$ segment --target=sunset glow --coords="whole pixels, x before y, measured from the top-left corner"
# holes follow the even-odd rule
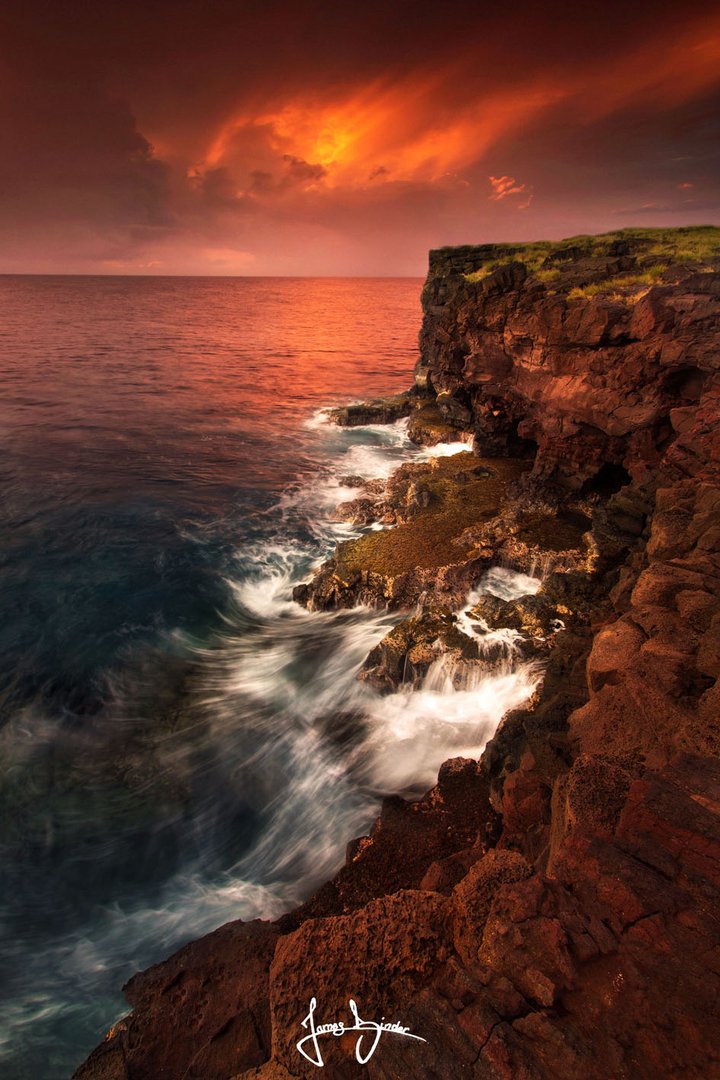
[[[5,79],[17,89],[0,108],[7,158],[0,168],[7,197],[1,215],[0,269],[167,273],[423,273],[427,248],[448,243],[559,236],[630,224],[678,224],[716,220],[719,170],[708,156],[720,70],[720,20],[701,5],[663,10],[604,11],[602,26],[548,10],[543,22],[534,8],[475,21],[451,3],[440,20],[413,8],[412,17],[380,7],[364,16],[364,46],[331,22],[320,24],[307,14],[313,34],[301,45],[280,7],[233,15],[223,36],[214,24],[193,23],[193,32],[208,40],[196,49],[186,27],[156,23],[163,43],[151,60],[129,39],[116,55],[112,42],[113,15],[98,8],[92,48],[76,57],[73,78],[43,93],[44,65],[65,63],[64,27],[55,27],[50,58],[39,53],[21,66],[8,49]],[[16,16],[14,30],[22,44],[22,16]],[[32,90],[25,84],[34,63]]]
[[[268,148],[284,160],[289,156],[326,170],[322,179],[325,187],[361,187],[374,182],[384,183],[417,181],[431,183],[445,179],[451,172],[472,165],[500,138],[565,96],[563,91],[552,87],[530,87],[505,95],[491,95],[460,106],[457,113],[432,104],[444,84],[439,79],[433,84],[374,85],[363,89],[345,101],[328,104],[301,101],[286,105],[280,112],[253,118],[247,115],[234,116],[224,124],[210,145],[200,167],[237,166],[242,160],[244,137],[252,130],[265,136]]]

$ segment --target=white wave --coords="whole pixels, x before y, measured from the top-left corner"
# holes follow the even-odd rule
[[[499,566],[490,569],[484,577],[477,594],[488,593],[504,600],[514,600],[526,595],[535,595],[539,590],[542,584],[541,578]],[[470,606],[478,600],[475,598],[470,600]]]
[[[304,422],[303,426],[307,429],[316,431],[333,424],[328,414],[328,408],[324,407],[314,411]]]
[[[418,454],[419,460],[454,456],[460,453],[473,453],[469,446],[469,440],[464,440],[447,443],[440,443],[434,446],[423,447]]]
[[[372,732],[368,740],[370,757],[367,767],[371,781],[384,793],[427,789],[435,782],[440,765],[448,758],[458,756],[478,758],[506,712],[520,706],[532,693],[540,678],[539,670],[530,665],[521,665],[512,674],[478,677],[475,685],[463,690],[454,690],[451,670],[447,667],[429,671],[422,688],[387,696],[377,702],[371,715]]]
[[[128,975],[229,919],[272,918],[299,903],[340,867],[348,840],[366,831],[377,812],[379,793],[416,793],[433,785],[441,762],[452,756],[478,757],[504,714],[527,699],[541,678],[538,667],[518,661],[515,631],[499,630],[488,636],[468,615],[473,595],[458,616],[461,628],[489,646],[506,645],[505,662],[486,671],[439,657],[419,687],[382,697],[356,678],[360,664],[401,616],[360,608],[345,612],[311,613],[292,602],[292,589],[339,540],[360,533],[354,526],[330,521],[333,506],[357,492],[343,477],[386,477],[402,463],[468,450],[464,443],[421,449],[408,441],[405,423],[345,430],[317,421],[318,434],[332,442],[332,459],[312,483],[297,486],[284,496],[264,536],[237,553],[238,576],[228,578],[228,606],[222,614],[222,629],[211,642],[179,641],[195,655],[203,686],[197,703],[202,785],[208,792],[187,824],[201,853],[217,827],[217,790],[230,802],[249,806],[260,824],[250,847],[223,874],[210,877],[200,857],[169,880],[152,902],[125,903],[97,912],[93,922],[49,947],[40,959],[19,943],[16,970],[26,972],[26,987],[3,1022],[0,1051],[10,1054],[14,1043],[42,1022],[50,1045],[54,1027],[82,1014],[82,1023],[110,1023],[123,1012],[116,989]],[[539,579],[495,567],[485,578],[480,589],[506,599],[538,591]],[[163,746],[169,773],[178,760],[185,766],[195,751],[171,735]]]

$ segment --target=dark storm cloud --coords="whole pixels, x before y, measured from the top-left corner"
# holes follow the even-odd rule
[[[9,1],[0,14],[0,268],[131,270],[159,272],[421,272],[426,247],[440,243],[564,234],[657,218],[658,223],[717,219],[716,98],[720,53],[720,23],[704,4],[607,4],[591,9],[569,4],[469,5],[455,1],[422,7],[415,3],[277,3],[177,0],[152,3]]]

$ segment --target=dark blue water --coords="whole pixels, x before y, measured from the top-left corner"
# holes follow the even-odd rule
[[[409,385],[419,322],[419,282],[403,280],[0,278],[0,713],[3,960],[3,1077],[66,1077],[122,1007],[117,990],[133,965],[160,955],[176,931],[154,933],[145,917],[137,934],[121,920],[109,956],[96,955],[92,935],[109,914],[165,903],[167,882],[190,870],[197,890],[223,877],[261,831],[262,799],[213,767],[218,750],[197,702],[227,619],[249,619],[233,605],[233,586],[258,573],[257,546],[279,529],[272,511],[283,491],[323,471],[335,452],[331,441],[305,423],[321,405]],[[88,1002],[99,991],[91,972],[108,963],[111,1001]],[[295,539],[307,545],[308,563],[323,542],[300,520]],[[69,984],[65,1002],[55,969],[60,957]],[[210,771],[217,786],[209,799],[205,779]],[[83,940],[94,958],[82,967]],[[205,922],[221,922],[231,904]],[[87,978],[89,993],[71,985]]]
[[[0,434],[2,438],[0,528],[4,620],[0,628],[0,700],[6,717],[31,702],[82,714],[94,711],[106,692],[104,677],[140,639],[150,640],[175,627],[203,626],[223,597],[218,571],[233,559],[246,529],[287,483],[317,466],[318,440],[301,425],[314,408],[343,397],[397,388],[408,384],[419,318],[416,282],[218,279],[0,278]]]
[[[360,662],[394,622],[385,612],[308,613],[292,602],[292,590],[351,528],[333,521],[333,506],[350,496],[343,475],[385,476],[401,462],[447,450],[421,451],[409,443],[403,424],[344,431],[322,422],[321,406],[406,388],[416,358],[420,282],[412,280],[0,278],[0,931],[0,1075],[6,1080],[65,1079],[127,1008],[119,989],[131,974],[231,918],[273,917],[304,899],[340,866],[347,841],[367,829],[383,793],[423,790],[449,755],[477,754],[506,709],[520,703],[536,683],[536,672],[515,670],[462,687],[440,661],[419,689],[381,698],[355,678]]]

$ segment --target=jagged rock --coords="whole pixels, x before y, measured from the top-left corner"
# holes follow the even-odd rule
[[[462,421],[441,412],[437,401],[428,400],[418,405],[411,413],[408,422],[408,436],[412,442],[422,446],[435,446],[441,443],[449,442],[462,441],[470,443],[472,439],[472,431],[469,419]]]
[[[441,655],[449,654],[458,659],[477,660],[478,650],[476,641],[458,629],[455,616],[446,608],[430,608],[420,615],[404,620],[394,627],[368,655],[358,675],[359,679],[384,692],[396,690],[401,683],[413,683],[423,679],[432,663]]]
[[[546,577],[538,596],[509,604],[483,596],[476,613],[490,626],[514,624],[549,639],[543,685],[526,706],[506,716],[478,763],[455,759],[442,768],[437,786],[416,802],[388,798],[371,833],[349,844],[345,867],[307,903],[272,926],[230,924],[130,983],[132,1010],[76,1074],[82,1080],[179,1080],[200,1070],[205,1080],[293,1080],[318,1074],[294,1049],[312,995],[322,1001],[322,1020],[346,1019],[349,995],[365,1017],[399,1019],[427,1043],[385,1036],[362,1071],[355,1060],[355,1036],[327,1039],[328,1075],[339,1079],[408,1077],[424,1080],[607,1080],[611,1078],[707,1080],[720,1076],[720,471],[719,281],[716,261],[702,272],[671,265],[656,285],[588,296],[581,291],[645,267],[643,242],[631,235],[605,242],[599,257],[588,239],[546,250],[544,279],[520,260],[517,246],[447,249],[433,254],[426,288],[420,381],[439,394],[449,416],[457,404],[470,410],[477,443],[487,452],[534,456],[531,481],[481,520],[444,532],[442,547],[464,535],[457,562],[418,558],[418,536],[393,530],[408,558],[389,568],[378,560],[388,539],[362,547],[351,576],[340,552],[298,596],[310,605],[343,606],[366,600],[410,607],[426,589],[456,599],[498,552],[504,526],[520,529],[523,514],[551,522],[554,509],[592,516],[593,539],[585,557]],[[435,612],[388,635],[367,670],[392,683],[407,663],[422,668],[434,629],[453,635],[450,614]],[[417,502],[419,474],[408,472],[392,488],[396,520],[427,527],[434,510]],[[468,528],[486,533],[487,547],[470,546]],[[452,497],[476,481],[454,479]],[[566,622],[565,632],[552,634],[554,615]],[[557,486],[573,493],[563,504]]]
[[[123,990],[134,1011],[116,1026],[75,1075],[76,1080],[151,1078],[155,1080],[215,1080],[262,1064],[270,1056],[271,1028],[268,973],[280,932],[275,926],[258,921],[229,923],[178,951],[171,958],[133,977]]]
[[[570,802],[578,808],[557,840],[551,877],[536,871],[520,853],[498,849],[473,860],[450,893],[407,887],[370,900],[346,913],[331,913],[282,928],[268,972],[266,952],[254,970],[246,968],[246,932],[226,938],[221,963],[236,990],[203,1060],[193,1061],[192,1030],[181,1017],[193,1015],[193,997],[183,990],[204,985],[203,957],[185,950],[144,977],[135,1009],[75,1075],[83,1080],[136,1080],[143,1077],[173,1080],[197,1074],[208,1080],[314,1076],[316,1067],[304,1061],[295,1047],[312,997],[319,1003],[317,1023],[349,1020],[348,997],[353,997],[363,1018],[397,1020],[427,1043],[384,1035],[363,1070],[374,1080],[391,1076],[500,1078],[511,1080],[523,1075],[549,1080],[586,1076],[593,1080],[629,1075],[645,1080],[672,1073],[695,1080],[720,1075],[720,1048],[717,1043],[720,979],[712,959],[718,948],[717,918],[720,913],[720,761],[683,756],[664,770],[613,784],[600,763],[584,757]],[[258,1037],[246,1017],[249,1001],[268,1003],[273,1047],[263,1042],[265,1061],[249,1064],[228,1033]],[[327,1036],[320,1043],[328,1075],[351,1078],[359,1075],[355,1054],[357,1032],[338,1038]]]
[[[349,475],[344,475],[338,478],[338,481],[341,486],[349,488],[356,488],[363,487],[366,482],[364,477],[356,474],[351,474]]]
[[[456,395],[447,391],[441,391],[437,394],[436,403],[441,416],[448,421],[460,425],[468,425],[472,419],[472,412],[470,408],[459,399],[459,395]]]
[[[364,485],[362,497],[339,509],[340,518],[367,515],[397,527],[378,531],[338,545],[334,557],[325,563],[310,582],[295,588],[294,599],[313,610],[330,610],[363,603],[396,609],[413,607],[422,597],[425,603],[449,604],[458,607],[488,567],[493,551],[479,547],[468,526],[500,514],[512,495],[514,482],[526,470],[524,463],[513,460],[481,462],[470,451],[428,462],[402,465],[384,485]]]
[[[692,425],[691,411],[710,390],[707,380],[720,344],[716,315],[720,284],[717,257],[700,274],[694,266],[673,266],[662,282],[619,297],[602,291],[602,283],[618,274],[622,265],[642,276],[643,241],[629,240],[629,253],[618,259],[590,254],[583,260],[557,262],[559,278],[543,284],[536,274],[522,271],[520,262],[506,264],[477,283],[467,279],[460,266],[480,267],[504,250],[470,249],[467,261],[460,264],[451,248],[431,253],[430,271],[423,295],[425,314],[420,341],[423,369],[440,399],[468,401],[480,453],[506,454],[536,447],[535,476],[556,480],[576,490],[590,484],[619,487],[630,479],[647,480],[663,454],[673,424]],[[590,284],[599,287],[597,294],[573,296]]]
[[[543,591],[537,594],[524,596],[514,600],[506,601],[491,595],[483,595],[469,611],[469,616],[495,629],[506,628],[516,629],[531,638],[546,638],[564,627],[563,615],[567,615],[563,605],[558,605]]]
[[[338,520],[357,525],[369,525],[382,519],[382,513],[375,498],[360,497],[340,504],[336,508],[334,517]]]
[[[409,415],[413,404],[414,396],[413,391],[385,398],[377,399],[326,410],[329,419],[340,426],[352,427],[373,424],[389,424]]]
[[[407,801],[398,797],[388,797],[383,801],[381,813],[367,836],[357,838],[348,844],[346,863],[332,881],[298,911],[280,920],[281,925],[294,928],[305,918],[351,911],[373,898],[405,889],[426,888],[423,883],[430,868],[441,861],[458,857],[465,868],[485,853],[496,837],[498,819],[489,802],[487,777],[475,761],[455,757],[444,763],[440,770],[437,785],[418,801]]]

